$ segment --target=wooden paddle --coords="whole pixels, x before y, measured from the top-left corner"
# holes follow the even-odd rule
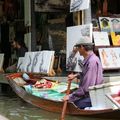
[[[64,103],[61,116],[60,120],[64,120],[66,111],[68,101],[66,100]],[[68,80],[68,86],[67,90],[66,95],[69,95],[70,92],[71,80]]]

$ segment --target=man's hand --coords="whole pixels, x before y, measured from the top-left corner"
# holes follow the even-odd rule
[[[64,96],[63,101],[65,101],[69,100],[69,95],[65,95],[67,96]]]
[[[73,52],[76,53],[78,52],[78,48],[74,46],[73,48]]]
[[[68,75],[68,80],[72,80],[76,78],[77,76],[77,74],[74,74],[72,73]]]

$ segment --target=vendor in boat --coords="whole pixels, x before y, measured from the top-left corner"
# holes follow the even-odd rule
[[[79,78],[80,80],[79,84],[79,88],[72,93],[68,95],[67,94],[64,98],[64,102],[65,100],[69,100],[69,102],[73,102],[78,108],[84,109],[86,107],[91,107],[91,102],[89,94],[89,89],[88,91],[89,86],[93,86],[95,85],[102,84],[103,82],[103,71],[101,63],[99,59],[95,54],[93,51],[94,43],[91,43],[90,39],[86,38],[88,39],[83,38],[85,39],[82,38],[80,41],[79,40],[75,46],[76,47],[78,52],[84,57],[83,63],[82,72],[78,73],[72,73],[68,75],[68,80],[72,80],[76,78]]]
[[[25,44],[23,40],[19,39],[14,39],[11,44],[12,47],[16,54],[16,59],[13,64],[14,65],[9,66],[5,71],[6,72],[17,72],[17,64],[19,57],[24,57],[26,51],[27,53],[28,49]]]

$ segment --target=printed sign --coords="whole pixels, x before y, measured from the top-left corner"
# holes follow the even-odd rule
[[[70,7],[70,12],[73,12],[87,9],[89,8],[89,5],[90,1],[88,0],[71,0]]]

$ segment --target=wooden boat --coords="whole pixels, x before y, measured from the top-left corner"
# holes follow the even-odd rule
[[[62,112],[63,104],[65,102],[59,101],[50,100],[38,97],[31,94],[27,92],[26,91],[21,85],[16,84],[16,83],[13,79],[16,77],[20,77],[22,73],[13,73],[15,74],[11,74],[7,76],[7,77],[9,84],[12,88],[15,93],[21,98],[25,101],[35,106],[48,111],[53,112],[61,113]],[[89,110],[81,109],[77,108],[74,104],[70,103],[68,103],[66,111],[66,114],[80,116],[93,117],[97,118],[101,118],[108,119],[108,118],[113,119],[120,119],[120,109],[109,109],[93,110]],[[39,78],[35,76],[33,76],[30,78],[33,79],[35,77],[38,79]]]

